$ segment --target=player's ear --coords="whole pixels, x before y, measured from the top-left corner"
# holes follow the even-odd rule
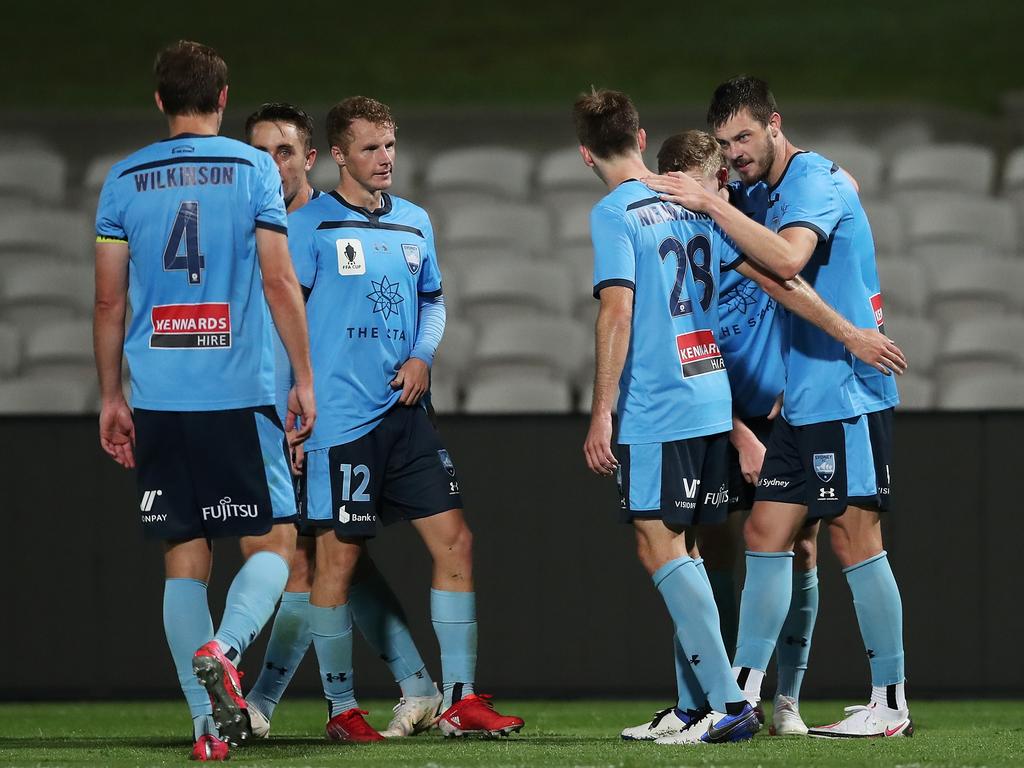
[[[344,167],[346,163],[345,164],[345,159],[343,154],[339,147],[335,146],[331,146],[331,149],[330,149],[332,157],[336,163],[340,167]]]
[[[782,116],[777,112],[773,112],[769,120],[769,129],[773,138],[776,138],[781,130],[782,122]]]
[[[595,164],[592,156],[588,148],[580,144],[579,149],[580,153],[585,164],[589,167],[593,168]]]
[[[647,138],[646,131],[642,128],[640,128],[637,136],[639,149],[642,153],[646,150],[647,142]]]
[[[727,185],[729,176],[729,172],[727,168],[723,166],[717,173],[716,177],[721,188]]]
[[[316,148],[311,148],[306,155],[305,161],[304,168],[307,172],[310,171],[315,163],[317,156],[317,152]]]
[[[228,96],[228,90],[229,86],[225,85],[218,95],[218,111],[223,112],[226,107]]]
[[[162,114],[164,111],[164,107],[160,96],[158,91],[154,91],[154,100],[157,107]]]

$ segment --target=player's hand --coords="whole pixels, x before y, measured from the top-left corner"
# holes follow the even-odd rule
[[[685,173],[677,172],[672,172],[662,175],[645,177],[642,182],[659,193],[660,199],[679,204],[692,211],[706,211],[709,201],[715,198],[709,193],[695,180]]]
[[[776,398],[770,411],[766,418],[769,420],[773,420],[781,413],[784,403],[784,392],[780,392]]]
[[[292,474],[297,477],[301,475],[304,462],[304,448],[303,443],[294,443],[294,430],[287,435],[290,448],[289,453]]]
[[[876,330],[868,329],[858,329],[852,338],[846,342],[846,347],[854,356],[875,368],[886,375],[890,375],[894,372],[899,376],[907,370],[907,360],[901,349],[889,338]]]
[[[596,414],[592,416],[591,425],[583,449],[588,467],[596,473],[602,476],[611,476],[618,467],[618,462],[611,450],[612,422],[610,414]]]
[[[741,473],[744,479],[753,486],[757,486],[766,451],[765,446],[755,436],[737,447]]]
[[[114,401],[103,401],[99,421],[99,434],[101,446],[117,463],[127,469],[135,468],[134,448],[135,440],[135,431],[131,410],[122,397]]]
[[[390,384],[394,390],[402,389],[403,391],[398,402],[403,405],[416,405],[428,389],[430,378],[430,370],[427,364],[418,358],[411,357],[403,364]]]
[[[286,418],[284,427],[289,440],[289,444],[293,447],[299,445],[307,439],[311,434],[316,417],[316,407],[312,384],[302,384],[296,383],[289,392]]]

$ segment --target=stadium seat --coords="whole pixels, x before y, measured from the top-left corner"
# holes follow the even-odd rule
[[[864,205],[872,232],[876,250],[876,255],[880,258],[889,258],[904,255],[906,250],[905,231],[905,225],[902,213],[898,207],[891,202],[876,202],[866,201]]]
[[[878,198],[883,192],[883,158],[879,151],[868,145],[855,142],[823,142],[812,146],[813,151],[835,162],[855,179],[859,188],[859,196],[863,199]]]
[[[569,271],[573,292],[573,314],[594,308],[598,305],[593,296],[593,285],[594,263],[593,248],[589,244],[581,246],[563,247],[557,246],[553,247],[552,260],[565,264]]]
[[[982,244],[948,244],[935,243],[916,247],[909,252],[910,258],[919,263],[925,268],[926,273],[930,275],[952,263],[972,263],[1004,258],[1007,254],[992,249]]]
[[[532,260],[534,256],[531,252],[518,248],[501,245],[479,245],[461,246],[443,247],[442,257],[442,272],[445,278],[450,271],[461,272],[475,264],[501,262],[519,262]]]
[[[6,378],[15,374],[19,369],[21,361],[21,335],[15,326],[8,324],[0,324],[0,378]]]
[[[1024,367],[1024,318],[1017,316],[987,317],[968,319],[952,323],[944,334],[939,356],[939,362],[943,378],[1006,372]]]
[[[877,268],[882,291],[885,310],[900,313],[918,315],[923,314],[927,305],[928,285],[925,272],[921,265],[905,260],[879,261]]]
[[[950,143],[918,146],[897,153],[891,163],[889,189],[895,193],[943,193],[955,190],[961,193],[988,195],[993,191],[995,175],[995,155],[991,148],[979,145]]]
[[[930,123],[922,120],[904,120],[887,127],[876,138],[874,143],[888,160],[891,164],[891,159],[910,147],[917,147],[932,144],[934,137],[934,131]]]
[[[0,319],[6,320],[26,331],[55,320],[66,319],[87,314],[93,302],[93,271],[90,267],[47,262],[21,265],[6,272],[0,280]]]
[[[556,213],[555,242],[560,246],[591,246],[590,221],[590,214],[594,204],[578,201],[558,208]]]
[[[480,197],[509,200],[525,200],[530,188],[530,178],[533,165],[531,155],[525,151],[509,147],[486,146],[437,153],[425,169],[424,180],[424,191],[431,200],[443,199],[456,200],[460,203]]]
[[[943,245],[959,244],[968,245],[983,245],[993,250],[1010,254],[1017,250],[1018,241],[1016,209],[1008,200],[974,197],[957,197],[939,197],[929,200],[916,199],[906,206],[907,234],[910,247],[916,249],[934,244]]]
[[[37,209],[0,212],[0,252],[23,254],[44,254],[62,259],[83,260],[91,257],[94,251],[95,234],[94,217],[82,212],[66,209]]]
[[[468,367],[474,353],[475,347],[476,332],[472,325],[464,322],[449,321],[446,325],[442,341],[437,351],[435,359],[435,366],[441,364],[445,370],[461,375]]]
[[[23,374],[37,377],[44,375],[59,378],[85,378],[91,380],[95,375],[92,345],[92,324],[87,318],[76,320],[57,321],[40,326],[27,334],[24,347]]]
[[[929,302],[932,317],[947,325],[962,322],[968,318],[1009,314],[1014,311],[1024,284],[1024,264],[1004,259],[992,259],[987,261],[951,263],[929,275],[931,290]]]
[[[539,377],[546,377],[554,374],[566,380],[576,374],[586,357],[590,342],[587,331],[575,321],[567,318],[527,317],[500,319],[482,324],[470,373],[472,379],[499,378],[510,373],[534,370]]]
[[[452,379],[432,376],[430,393],[431,403],[435,411],[440,414],[458,413],[459,408],[457,383]]]
[[[933,320],[885,311],[885,333],[897,343],[907,356],[910,369],[917,373],[926,374],[933,369],[938,351],[940,332]]]
[[[944,410],[983,410],[1020,409],[1024,408],[1024,374],[1017,372],[961,376],[942,381],[937,399],[938,407]]]
[[[50,204],[60,204],[64,200],[66,186],[67,164],[63,157],[54,151],[46,148],[26,146],[18,149],[7,148],[0,152],[0,195],[7,197],[28,197],[41,203]]]
[[[45,379],[27,377],[0,382],[0,413],[8,415],[52,414],[76,414],[92,411],[94,407],[93,398],[96,387],[92,381]]]
[[[1017,147],[1007,158],[1005,164],[1002,185],[1002,189],[1005,194],[1014,195],[1024,194],[1024,147]]]
[[[446,248],[493,247],[499,246],[535,254],[545,252],[551,241],[548,213],[541,207],[524,204],[508,203],[478,203],[471,205],[462,205],[445,211],[442,241]]]
[[[593,372],[592,370],[589,378],[585,378],[581,376],[581,383],[579,397],[577,404],[577,411],[586,414],[590,415],[593,398],[594,383],[593,382]],[[616,390],[615,397],[613,401],[612,408],[613,413],[617,413],[618,391]]]
[[[536,183],[538,192],[546,203],[556,207],[574,204],[593,206],[607,191],[595,173],[583,163],[578,147],[571,147],[548,152],[539,160]]]
[[[126,148],[123,152],[108,153],[94,157],[87,166],[82,187],[89,192],[98,193],[101,189],[112,166],[133,152],[135,148]]]
[[[564,265],[533,261],[515,263],[483,263],[467,268],[461,275],[461,311],[471,320],[488,320],[498,316],[506,316],[538,311],[551,315],[570,315],[574,296],[569,278]]]
[[[569,413],[573,407],[569,385],[563,381],[527,375],[487,379],[468,385],[464,409],[466,413],[478,414]]]
[[[901,411],[910,410],[929,410],[935,407],[935,386],[932,380],[924,376],[908,373],[898,377],[897,384],[900,400],[897,409]]]

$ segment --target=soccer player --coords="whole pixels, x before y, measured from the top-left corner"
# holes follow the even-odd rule
[[[407,519],[422,537],[434,561],[430,612],[441,650],[443,701],[438,726],[445,735],[504,734],[522,729],[523,719],[497,714],[487,697],[474,693],[477,628],[472,573],[472,536],[464,518],[457,469],[430,422],[421,399],[428,389],[430,366],[444,329],[445,311],[431,223],[424,209],[389,194],[395,155],[395,124],[388,107],[368,97],[351,97],[333,106],[327,117],[327,136],[341,175],[338,187],[292,214],[289,235],[299,281],[309,293],[307,308],[317,387],[324,406],[305,453],[303,521],[317,528],[316,565],[310,599],[310,623],[329,710],[328,737],[340,741],[365,742],[382,738],[364,720],[353,693],[350,588],[364,541],[376,533],[377,524]]]
[[[734,416],[728,453],[730,524],[706,527],[700,531],[699,543],[719,609],[727,648],[735,647],[736,602],[734,580],[736,537],[733,512],[751,510],[773,418],[778,413],[777,399],[785,385],[780,323],[776,321],[776,302],[753,280],[733,270],[723,273],[720,285],[718,343],[725,361],[732,391]],[[799,692],[807,666],[818,604],[816,541],[819,523],[800,528],[795,545],[793,593],[787,618],[776,646],[778,684],[773,706],[772,735],[806,735],[807,728],[799,714]],[[760,223],[764,223],[768,197],[764,181],[747,188],[737,181],[729,182],[725,156],[716,139],[706,132],[694,130],[672,136],[664,142],[658,153],[658,174],[679,171],[692,175],[710,192],[727,195],[730,202]]]
[[[351,618],[379,657],[387,662],[402,693],[389,727],[381,733],[386,737],[410,736],[432,726],[443,698],[426,669],[413,640],[400,603],[364,548],[350,596]],[[260,676],[246,697],[254,736],[267,737],[273,713],[312,641],[308,617],[309,600],[315,561],[315,529],[300,527],[289,577],[276,616]],[[280,172],[285,202],[290,214],[321,194],[309,184],[308,174],[316,160],[316,149],[312,147],[313,120],[306,112],[288,103],[267,103],[246,120],[247,143],[272,155]],[[284,412],[292,375],[282,343],[275,341],[278,415]],[[299,496],[302,487],[296,483]]]
[[[576,100],[574,113],[581,154],[610,190],[591,213],[591,231],[595,251],[594,294],[601,302],[596,331],[596,371],[591,426],[583,449],[590,469],[601,475],[619,474],[622,518],[634,526],[639,558],[661,593],[676,626],[676,652],[679,701],[676,710],[651,722],[647,732],[673,728],[677,731],[658,738],[659,744],[748,740],[760,728],[754,709],[743,697],[728,667],[712,591],[687,534],[694,525],[722,522],[728,497],[725,450],[732,418],[729,383],[714,335],[721,270],[737,269],[758,280],[773,296],[845,341],[850,349],[871,360],[878,359],[889,344],[880,333],[858,330],[837,315],[800,281],[778,281],[744,261],[705,215],[664,203],[638,179],[650,176],[640,155],[647,144],[635,107],[624,93],[594,90]],[[611,451],[611,412],[616,383],[619,389],[619,459]],[[651,738],[652,734],[625,733],[624,738]]]
[[[217,136],[228,93],[226,64],[210,47],[182,40],[161,51],[156,60],[156,104],[168,119],[169,137],[136,152],[113,166],[102,189],[97,215],[95,349],[102,401],[99,430],[101,446],[124,468],[137,467],[141,517],[145,535],[163,540],[165,569],[164,626],[179,680],[193,716],[195,760],[226,759],[229,745],[248,738],[248,717],[235,665],[271,615],[286,582],[295,540],[296,514],[281,423],[274,409],[272,332],[268,304],[296,377],[288,402],[288,426],[302,418],[291,439],[296,445],[310,434],[316,419],[303,299],[288,252],[280,176],[269,156],[240,142]],[[212,539],[238,536],[245,562],[231,583],[221,624],[215,633],[207,602],[207,584],[212,564]],[[126,353],[131,372],[132,405],[126,404],[121,383],[121,352]],[[125,338],[126,293],[134,312]]]
[[[809,521],[826,520],[834,552],[844,568],[871,668],[872,692],[868,705],[849,707],[842,721],[808,731],[812,736],[841,738],[909,736],[914,732],[905,693],[901,597],[882,543],[880,512],[888,509],[890,495],[892,410],[899,400],[894,381],[881,370],[852,359],[841,346],[799,318],[787,315],[783,321],[787,381],[782,416],[773,424],[752,512],[744,528],[748,553],[735,667],[749,700],[757,700],[765,668],[785,621],[792,592],[792,547],[799,530]],[[734,169],[747,187],[766,181],[769,197],[765,228],[684,176],[662,177],[650,183],[671,200],[708,213],[752,257],[785,277],[801,274],[852,322],[862,328],[883,328],[883,310],[870,227],[853,183],[831,160],[793,146],[785,137],[774,97],[764,81],[742,75],[717,87],[707,118]]]

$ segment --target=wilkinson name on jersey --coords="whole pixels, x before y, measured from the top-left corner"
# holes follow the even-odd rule
[[[186,166],[162,168],[134,174],[134,178],[137,192],[142,192],[183,187],[213,185],[227,185],[234,184],[235,176],[235,167],[229,165],[221,166]]]

